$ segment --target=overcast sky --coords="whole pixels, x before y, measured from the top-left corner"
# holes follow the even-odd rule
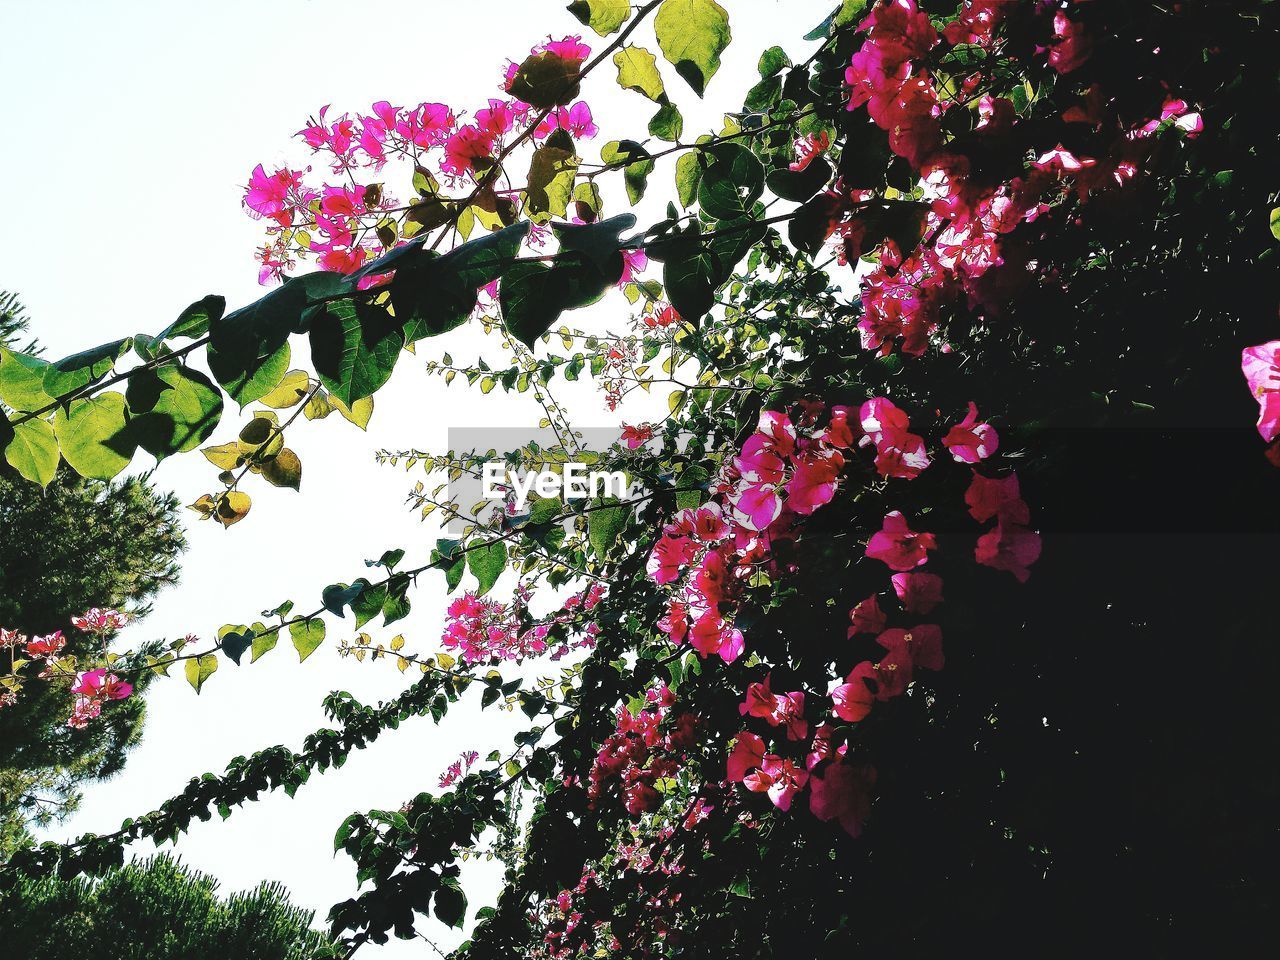
[[[318,107],[357,112],[384,98],[400,105],[439,100],[472,112],[493,95],[505,59],[519,60],[544,36],[588,33],[558,3],[547,0],[360,0],[226,0],[201,4],[129,0],[0,0],[1,78],[9,136],[0,161],[9,209],[0,239],[0,287],[21,294],[51,357],[119,337],[161,330],[188,302],[218,292],[234,307],[260,296],[252,253],[263,232],[241,209],[242,186],[255,163],[306,163],[306,148],[290,137]],[[421,476],[374,464],[378,448],[445,450],[447,427],[536,424],[541,414],[532,396],[473,392],[425,375],[423,361],[448,349],[459,362],[497,345],[464,328],[404,354],[365,434],[336,416],[290,428],[289,442],[305,464],[302,494],[251,483],[254,511],[229,532],[190,516],[182,585],[158,597],[153,616],[124,636],[125,642],[195,633],[209,639],[223,623],[249,622],[287,598],[313,609],[323,585],[363,575],[365,560],[399,545],[412,565],[423,563],[439,531],[404,507],[406,492]],[[367,702],[390,698],[408,682],[391,664],[339,660],[333,648],[344,632],[332,622],[328,642],[300,667],[286,641],[258,664],[237,668],[226,661],[198,698],[179,676],[152,685],[145,738],[119,777],[88,788],[81,812],[50,834],[57,838],[115,830],[123,818],[147,812],[205,771],[220,772],[229,759],[279,742],[297,748],[306,733],[326,724],[319,702],[332,689],[345,689]],[[224,892],[278,879],[322,921],[330,905],[355,893],[352,864],[332,854],[332,833],[349,812],[397,806],[426,788],[461,750],[507,747],[515,719],[459,707],[440,728],[416,719],[288,798],[281,793],[236,811],[226,823],[197,824],[175,847],[185,861],[220,878]],[[741,104],[761,49],[779,42],[799,61],[812,47],[800,38],[829,12],[834,0],[720,0],[730,11],[734,39],[703,103],[663,64],[666,85],[685,115],[685,140],[720,126],[719,114]],[[593,161],[605,140],[641,134],[653,105],[613,84],[613,68],[604,64],[583,89],[603,130],[584,152]],[[413,594],[413,615],[378,637],[403,632],[411,649],[431,653],[443,623],[444,584],[427,578]],[[154,479],[188,503],[215,487],[215,469],[194,453],[163,462]],[[556,391],[582,427],[608,426],[618,421],[587,381]],[[625,325],[630,305],[617,293],[570,322],[600,330]],[[640,223],[656,220],[672,193],[670,160],[655,171]],[[496,892],[498,868],[470,867],[471,914]],[[360,953],[388,959],[430,953],[423,943],[393,943]],[[666,393],[626,408],[629,423],[653,417]],[[211,443],[230,440],[242,421],[232,407]],[[431,920],[420,928],[445,948],[460,939]],[[609,214],[627,208],[615,185],[606,194]],[[657,51],[647,25],[632,40]],[[305,346],[294,342],[295,365],[306,364]],[[407,194],[407,184],[387,183],[392,193]],[[132,470],[154,466],[140,453]],[[609,41],[584,36],[597,52]]]

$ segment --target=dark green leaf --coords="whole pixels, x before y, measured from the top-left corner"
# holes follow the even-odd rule
[[[131,425],[140,446],[160,459],[174,453],[189,451],[207,439],[219,422],[223,406],[221,393],[202,373],[177,364],[170,364],[151,370],[145,370],[131,377],[126,392],[126,398],[132,415]]]
[[[318,309],[311,322],[310,339],[313,364],[322,383],[336,397],[348,406],[359,399],[370,396],[388,380],[405,342],[403,327],[382,308],[360,300],[331,301]]]

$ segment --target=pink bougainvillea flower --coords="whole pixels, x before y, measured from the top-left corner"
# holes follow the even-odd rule
[[[856,765],[844,760],[830,764],[820,775],[815,773],[810,779],[810,809],[814,816],[823,821],[837,820],[852,837],[860,836],[871,809],[872,792],[876,779],[876,769],[868,765]]]
[[[765,746],[762,738],[746,730],[737,735],[734,745],[727,759],[727,778],[733,782],[742,782],[749,771],[761,765],[765,755]]]
[[[579,64],[583,63],[590,54],[591,48],[581,41],[581,36],[567,36],[559,40],[551,40],[551,39],[534,49],[534,53],[549,53],[566,61]]]
[[[909,419],[907,414],[885,397],[873,397],[862,404],[859,413],[860,424],[864,435],[860,444],[874,444],[877,451],[876,468],[883,476],[910,479],[915,477],[930,464],[922,438],[909,432]]]
[[[886,630],[877,637],[877,643],[890,652],[905,655],[913,667],[921,667],[931,670],[941,670],[945,663],[942,648],[942,630],[935,624],[920,624],[910,629],[894,628]]]
[[[712,654],[718,654],[727,663],[733,662],[743,652],[744,639],[741,633],[723,620],[715,610],[709,610],[697,619],[689,633],[690,643],[703,659]]]
[[[70,622],[78,629],[85,632],[99,634],[116,632],[122,629],[129,623],[130,618],[128,614],[113,609],[93,607],[79,617],[73,617]]]
[[[1264,442],[1271,443],[1280,433],[1280,340],[1276,340],[1244,349],[1242,353],[1242,370],[1250,390],[1260,406],[1257,428]]]
[[[55,631],[47,635],[34,637],[26,643],[26,652],[28,656],[35,658],[50,659],[57,656],[66,644],[61,631]]]
[[[535,130],[534,137],[540,139],[548,136],[557,129],[563,129],[576,139],[591,139],[599,133],[599,127],[594,123],[590,106],[584,101],[579,101],[570,107],[560,106],[547,115]]]
[[[1203,121],[1199,112],[1191,112],[1187,103],[1181,99],[1167,98],[1162,106],[1160,118],[1151,120],[1136,132],[1142,136],[1149,136],[1156,133],[1167,122],[1172,120],[1171,127],[1178,130],[1189,139],[1193,139],[1203,131]]]
[[[779,516],[782,510],[782,502],[776,487],[771,484],[755,484],[744,481],[729,495],[729,501],[733,507],[735,519],[741,524],[753,530],[762,531],[768,528]]]
[[[620,251],[623,261],[623,270],[617,285],[620,287],[633,280],[636,274],[645,269],[648,264],[648,258],[645,250],[638,249],[624,249]]]
[[[1071,20],[1065,11],[1059,10],[1054,17],[1054,27],[1055,41],[1049,49],[1048,59],[1051,66],[1061,74],[1071,73],[1088,59],[1092,49],[1092,40],[1081,23]]]
[[[871,559],[879,559],[895,571],[905,572],[926,563],[928,550],[936,548],[936,540],[933,534],[912,531],[902,513],[898,511],[893,511],[885,516],[881,530],[872,535],[865,554]]]
[[[770,438],[760,433],[755,433],[748,437],[734,463],[739,475],[744,479],[759,484],[779,484],[784,477],[785,463],[784,456],[777,451],[776,446]]]
[[[441,165],[441,169],[452,176],[459,177],[475,170],[477,161],[491,157],[493,142],[493,136],[474,125],[464,125],[445,142],[445,158]]]
[[[825,454],[807,452],[797,457],[792,477],[785,487],[788,494],[788,505],[796,514],[807,515],[831,501],[835,494],[840,469],[845,459],[834,449]]]
[[[729,535],[730,531],[729,525],[724,520],[722,511],[718,503],[712,502],[698,507],[691,515],[691,531],[696,538],[703,542],[715,542],[723,539]]]
[[[906,612],[916,614],[929,614],[943,599],[942,590],[943,582],[941,577],[928,573],[895,573],[891,578],[895,591]]]
[[[1022,583],[1029,578],[1029,568],[1039,557],[1042,545],[1040,536],[1032,530],[1001,515],[997,522],[997,526],[980,537],[975,548],[975,559],[980,563],[993,568],[1010,572]]]
[[[802,789],[809,778],[809,772],[802,767],[797,767],[792,760],[769,754],[763,758],[760,768],[744,777],[743,784],[750,790],[757,792],[766,792],[777,808],[785,812],[789,810],[794,796]]]
[[[440,103],[421,103],[415,108],[408,110],[395,118],[394,129],[397,134],[419,147],[430,148],[443,144],[456,122],[455,116],[447,105]],[[489,101],[493,104],[500,101]],[[375,111],[379,107],[375,104]]]
[[[678,312],[671,305],[667,304],[656,308],[651,312],[646,314],[643,318],[644,325],[651,328],[664,328],[679,322],[681,318]]]
[[[498,140],[515,127],[526,112],[525,108],[516,101],[506,101],[495,98],[489,98],[488,107],[478,110],[475,116],[475,125],[491,143]]]
[[[858,722],[867,716],[876,698],[864,679],[866,671],[854,670],[846,679],[845,683],[838,686],[832,691],[833,713],[838,717],[849,722]]]
[[[646,567],[648,574],[657,584],[661,585],[672,582],[679,578],[681,569],[692,561],[697,551],[697,545],[685,537],[668,537],[664,536],[655,543]]]
[[[302,198],[297,194],[302,185],[303,172],[293,171],[283,167],[268,176],[262,164],[258,164],[251,173],[249,183],[246,187],[243,203],[253,216],[270,218],[284,228],[292,224],[295,210]]]
[[[840,405],[832,406],[830,421],[822,436],[823,441],[830,445],[840,449],[846,449],[852,446],[856,440],[853,429],[848,420],[850,413],[850,408]]]
[[[857,604],[850,612],[851,627],[849,629],[849,637],[862,633],[878,633],[884,629],[887,619],[879,604],[877,596],[873,594]]]
[[[789,165],[789,169],[794,172],[805,171],[815,158],[823,154],[829,147],[829,135],[824,129],[815,134],[809,134],[795,141],[794,145],[796,160]]]
[[[740,705],[740,715],[761,718],[770,717],[777,710],[777,698],[771,690],[771,675],[767,675],[763,681],[751,683],[748,688],[745,701]]]
[[[788,738],[794,740],[803,739],[807,734],[807,722],[803,717],[805,693],[797,691],[775,695],[770,688],[771,677],[767,675],[764,681],[750,684],[744,701],[740,706],[740,714],[765,719],[771,726],[784,726]]]
[[[624,424],[621,433],[621,438],[629,449],[637,449],[653,437],[653,425],[646,423],[633,426]]]
[[[989,478],[975,472],[965,495],[965,501],[973,518],[982,523],[1000,514],[1015,522],[1029,523],[1029,509],[1020,496],[1019,482],[1015,472],[1004,478]]]
[[[976,463],[990,456],[998,449],[999,441],[998,434],[989,423],[978,423],[978,410],[975,403],[969,402],[967,415],[960,423],[951,427],[942,442],[950,451],[955,462]]]
[[[835,729],[831,724],[823,723],[815,731],[810,750],[806,755],[805,765],[807,769],[811,770],[824,759],[845,756],[849,745],[843,743],[833,751],[832,746],[832,739]]]
[[[113,674],[109,674],[104,667],[91,671],[80,673],[75,684],[71,688],[72,693],[101,700],[122,700],[131,695],[133,686]]]

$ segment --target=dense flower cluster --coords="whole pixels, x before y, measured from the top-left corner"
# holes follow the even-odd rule
[[[66,655],[67,638],[60,629],[30,638],[16,630],[0,627],[0,650],[9,650],[10,672],[0,677],[0,709],[17,703],[24,680],[20,669],[30,662],[39,665],[38,679],[67,682],[75,699],[67,725],[80,730],[100,716],[103,705],[109,701],[127,699],[132,693],[134,686],[103,667],[77,673],[77,657]],[[110,662],[106,654],[107,639],[130,622],[129,614],[113,609],[96,607],[70,619],[75,630],[92,636],[103,644],[102,655]],[[26,657],[18,659],[19,647]]]
[[[876,250],[863,249],[874,223],[854,208],[868,194],[836,188],[830,193],[834,204],[850,214],[832,221],[838,252],[844,263],[875,251],[877,265],[862,280],[863,317],[858,324],[864,348],[889,353],[898,342],[906,355],[922,355],[938,331],[944,306],[955,305],[996,312],[1009,293],[1026,280],[1033,263],[1023,245],[1009,238],[1022,223],[1033,221],[1065,197],[1084,202],[1104,191],[1129,184],[1139,175],[1158,135],[1169,129],[1191,138],[1202,130],[1202,119],[1186,102],[1167,96],[1155,118],[1126,126],[1115,115],[1108,92],[1092,85],[1060,118],[1064,139],[1076,128],[1094,132],[1090,154],[1057,146],[1026,162],[1021,174],[1001,182],[990,179],[995,157],[1003,155],[1021,166],[1021,119],[1011,99],[981,93],[982,71],[961,79],[959,96],[941,95],[929,66],[956,43],[992,48],[1010,4],[970,0],[941,36],[914,0],[893,0],[875,5],[857,29],[866,36],[846,71],[850,111],[865,108],[871,119],[888,134],[889,148],[918,171],[928,208],[922,226],[923,243],[905,256],[893,239],[885,239]],[[1069,75],[1088,59],[1094,43],[1069,6],[1051,14],[1051,32],[1043,49],[1048,65],[1059,74]],[[979,119],[970,134],[950,135],[946,116],[976,98]]]
[[[845,466],[859,449],[875,455],[868,466],[882,477],[913,480],[932,464],[923,436],[911,432],[909,415],[885,397],[871,397],[857,411],[834,405],[824,418],[825,405],[815,400],[798,404],[790,414],[764,410],[757,427],[712,487],[716,500],[678,513],[663,529],[646,563],[650,578],[672,591],[658,628],[677,644],[688,642],[704,659],[714,654],[731,664],[746,651],[745,637],[733,624],[738,595],[757,569],[778,571],[777,549],[800,534],[804,518],[834,499]],[[943,669],[942,630],[936,623],[922,622],[943,600],[943,578],[921,570],[938,544],[932,533],[915,529],[902,511],[890,510],[866,544],[866,558],[886,564],[904,622],[891,627],[876,594],[854,607],[849,637],[870,633],[885,652],[878,660],[861,661],[829,691],[776,690],[770,673],[749,685],[739,711],[777,741],[772,749],[762,734],[745,729],[736,739],[727,764],[728,780],[767,795],[781,811],[789,810],[795,797],[810,786],[810,809],[822,820],[836,820],[856,836],[868,811],[876,770],[845,758],[846,745],[832,749],[833,724],[825,720],[810,734],[810,704],[829,701],[832,720],[857,724],[877,703],[905,694],[917,671]],[[974,520],[996,524],[976,541],[974,560],[1025,580],[1040,551],[1040,537],[1029,526],[1029,506],[1021,499],[1016,474],[991,478],[974,470],[965,501]],[[970,402],[966,415],[939,438],[955,463],[980,465],[999,450],[999,435]]]
[[[529,592],[525,585],[518,586],[511,604],[480,597],[469,591],[454,600],[447,609],[448,620],[442,636],[442,646],[449,651],[455,651],[463,662],[474,663],[495,659],[518,662],[550,653],[550,659],[558,660],[575,650],[592,648],[600,626],[583,616],[596,608],[607,589],[597,582],[582,592],[569,597],[558,611],[537,622],[530,622],[527,612]]]
[[[646,691],[645,703],[634,712],[624,705],[617,709],[616,730],[599,748],[589,777],[588,794],[594,806],[606,793],[620,792],[626,810],[635,817],[654,810],[663,802],[658,782],[674,777],[681,768],[680,753],[694,743],[698,724],[694,714],[683,712],[668,716],[676,698],[666,684]]]
[[[269,221],[267,242],[257,251],[261,284],[286,279],[301,259],[314,258],[320,269],[349,273],[419,232],[441,206],[440,182],[450,187],[481,186],[497,158],[526,133],[535,144],[562,130],[575,140],[592,139],[600,133],[588,104],[583,100],[542,113],[514,96],[491,98],[468,119],[466,112],[436,101],[401,107],[383,99],[372,104],[367,112],[330,116],[330,106],[323,107],[296,135],[323,164],[316,178],[312,166],[254,167],[242,200],[249,215]],[[567,75],[579,70],[591,50],[576,36],[535,45],[530,56],[559,61]],[[417,195],[402,204],[386,187],[384,169],[392,162],[405,164],[403,182]],[[513,217],[521,195],[519,190],[502,190],[490,198],[494,209],[504,203]],[[510,62],[501,87],[507,93],[520,65]],[[646,262],[642,254],[633,254],[626,273],[643,268]],[[364,277],[360,284],[370,286],[380,278]],[[535,228],[529,242],[536,247],[540,236]]]

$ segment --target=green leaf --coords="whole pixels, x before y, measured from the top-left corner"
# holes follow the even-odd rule
[[[570,13],[601,37],[607,36],[619,30],[630,15],[630,0],[575,0],[567,6]]]
[[[330,302],[319,308],[311,326],[310,337],[313,364],[320,379],[333,396],[349,406],[356,400],[370,396],[388,380],[404,345],[404,328],[382,308],[361,301],[343,300]]]
[[[681,155],[677,161],[675,169],[675,176],[678,198],[682,207],[687,208],[695,201],[702,174],[702,166],[700,162],[700,154],[697,150]]]
[[[699,205],[707,215],[718,220],[735,219],[748,215],[763,192],[764,182],[764,167],[749,149],[737,143],[728,142],[719,144],[704,151],[705,164],[698,192]]]
[[[505,568],[507,557],[507,549],[504,541],[495,541],[486,545],[469,550],[466,555],[468,568],[478,581],[477,595],[482,596],[491,589]]]
[[[355,618],[355,625],[357,629],[363,626],[381,613],[387,596],[387,584],[370,584],[365,581],[361,580],[364,584],[363,590],[350,602],[350,607]]]
[[[630,204],[634,205],[643,197],[647,184],[647,180],[655,165],[648,152],[642,145],[630,140],[610,141],[601,150],[602,161],[609,166],[624,166],[624,180]]]
[[[549,52],[532,55],[522,62],[508,87],[508,92],[515,98],[541,110],[568,104],[577,98],[579,91],[578,77],[580,65]]]
[[[224,314],[226,303],[225,298],[219,295],[209,295],[187,307],[178,318],[153,339],[157,341],[163,341],[175,337],[194,339],[204,335]]]
[[[455,878],[445,878],[434,894],[433,911],[438,920],[451,927],[461,927],[464,920],[467,906],[467,899]]]
[[[663,140],[671,142],[678,141],[683,132],[683,120],[680,110],[673,104],[668,102],[660,107],[658,111],[649,121],[648,128],[650,134]]]
[[[622,232],[632,229],[636,223],[636,216],[626,213],[596,223],[585,225],[554,225],[553,229],[559,241],[561,251],[580,253],[603,274],[610,275],[617,269],[622,243],[620,236]]]
[[[310,376],[303,370],[289,370],[277,386],[258,399],[266,406],[276,409],[287,409],[299,403],[309,392],[311,385]]]
[[[300,489],[300,485],[302,470],[300,459],[295,452],[288,448],[283,448],[262,466],[262,476],[271,484],[278,487],[288,487],[296,491]]]
[[[618,69],[617,83],[623,88],[636,91],[656,102],[665,101],[665,88],[656,64],[656,57],[646,49],[639,46],[630,45],[622,48],[614,55],[613,60]]]
[[[223,652],[238,666],[244,652],[250,648],[256,631],[244,625],[232,625],[228,624],[219,629],[217,636]],[[263,627],[260,623],[254,627]]]
[[[676,485],[677,492],[675,497],[677,510],[683,510],[700,506],[703,496],[703,488],[710,478],[708,471],[698,464],[694,464],[682,472]]]
[[[289,624],[289,630],[293,644],[299,655],[299,662],[305,661],[324,640],[326,631],[324,620],[314,619],[315,620],[294,621]]]
[[[131,377],[126,392],[126,398],[132,415],[131,426],[137,443],[159,460],[171,454],[191,450],[206,440],[217,426],[223,409],[222,395],[204,374],[184,366],[170,364],[151,370],[145,370]]]
[[[566,214],[573,192],[579,161],[572,151],[548,144],[538,147],[533,154],[527,180],[525,214],[535,223],[543,224],[554,217],[562,217]]]
[[[212,654],[208,654],[195,658],[190,659],[185,662],[184,672],[187,680],[198,695],[204,684],[218,670],[218,662],[216,656]]]
[[[255,662],[262,656],[274,649],[278,642],[279,630],[265,631],[260,632],[255,631],[251,645],[251,664]]]
[[[499,290],[499,300],[502,307],[504,324],[512,335],[530,347],[546,332],[564,310],[582,307],[599,300],[621,275],[622,261],[619,255],[616,271],[603,274],[588,264],[563,263],[550,267],[540,262],[522,262],[513,265],[501,279]]]
[[[81,476],[92,479],[109,480],[125,468],[131,460],[136,444],[127,423],[125,395],[115,392],[108,392],[94,397],[72,401],[68,407],[58,409],[54,419],[54,432],[64,459]]]
[[[587,515],[588,527],[588,539],[596,556],[601,559],[605,559],[624,528],[631,513],[631,508],[628,504],[623,506],[599,508],[592,509]],[[612,498],[600,503],[617,502]]]
[[[717,228],[717,235],[708,241],[701,241],[694,252],[669,259],[664,263],[663,282],[670,302],[682,317],[694,323],[710,310],[715,301],[715,292],[729,277],[737,264],[764,234],[765,228],[751,221],[721,222]]]
[[[6,461],[25,478],[45,488],[54,478],[59,460],[59,449],[52,425],[45,420],[33,419],[12,427],[12,434],[4,450]]]
[[[44,389],[45,373],[50,364],[40,358],[12,351],[0,345],[0,400],[16,411],[28,412],[43,409],[55,400]]]
[[[1269,223],[1271,232],[1276,239],[1280,240],[1280,206],[1272,210],[1269,215]]]
[[[286,341],[280,344],[276,351],[268,356],[256,359],[247,364],[242,363],[243,358],[233,354],[223,354],[211,344],[207,349],[206,356],[210,371],[241,409],[271,392],[282,380],[289,368],[291,356],[290,344]]]
[[[780,46],[772,46],[764,51],[759,58],[758,65],[759,73],[762,79],[773,77],[784,69],[792,65],[790,58]]]
[[[288,338],[290,334],[303,332],[313,311],[309,309],[317,303],[350,292],[347,277],[338,273],[321,271],[294,278],[262,298],[211,323],[208,361],[215,378],[242,407],[263,396],[278,384],[288,369]]]
[[[826,185],[832,175],[832,167],[823,157],[814,157],[803,171],[796,171],[784,168],[771,171],[766,180],[768,187],[774,194],[782,199],[799,203],[807,201]]]
[[[531,225],[523,221],[459,246],[445,255],[431,259],[414,267],[398,269],[391,285],[391,298],[398,322],[403,323],[406,341],[411,343],[423,338],[441,334],[466,322],[476,302],[477,291],[499,277],[512,263]]]
[[[51,397],[60,398],[100,380],[112,370],[116,361],[128,350],[131,344],[131,338],[126,338],[92,348],[54,362],[44,369],[43,390]]]
[[[675,66],[677,72],[689,84],[699,97],[703,96],[707,84],[720,66],[720,55],[731,41],[728,13],[715,0],[665,0],[655,18],[654,25],[659,45],[665,58]]]
[[[368,581],[362,578],[350,585],[343,583],[332,584],[322,589],[322,604],[324,608],[339,617],[345,617],[345,609],[368,585]]]

